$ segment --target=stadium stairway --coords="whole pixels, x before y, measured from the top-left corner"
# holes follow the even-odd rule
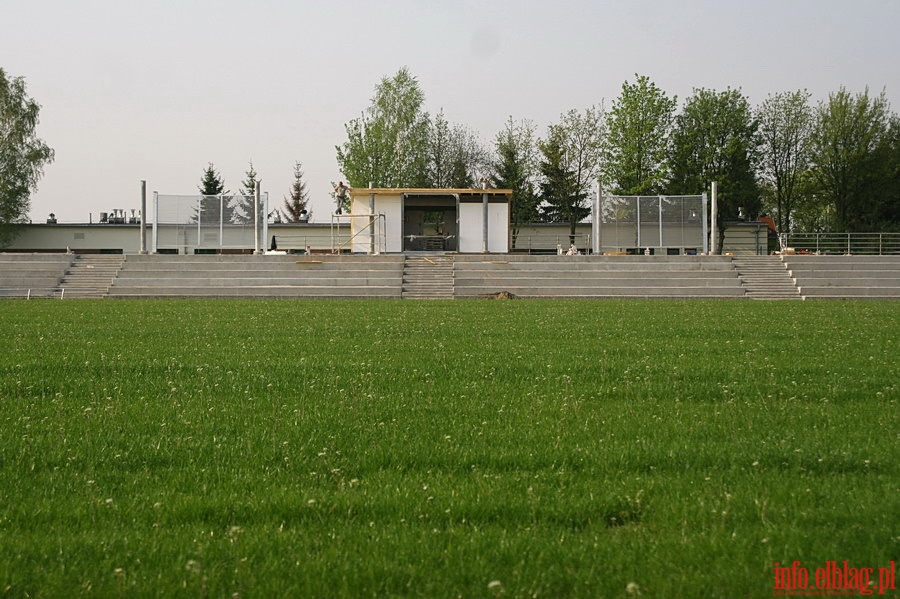
[[[488,297],[506,293],[520,297],[547,298],[694,298],[744,298],[745,291],[732,265],[731,258],[725,256],[540,256],[511,254],[490,256],[458,255],[455,262],[455,284],[454,297]]]
[[[63,298],[101,298],[107,296],[109,289],[125,261],[125,255],[95,254],[85,254],[76,256],[62,278],[59,284]]]
[[[70,254],[12,253],[0,253],[0,297],[12,298],[45,297],[54,297],[60,294],[59,284],[65,273],[74,260],[74,256]]]
[[[794,281],[785,266],[777,256],[760,256],[742,255],[734,257],[732,263],[745,290],[748,299],[786,300],[801,300],[802,297]]]
[[[900,299],[900,256],[832,255],[782,255],[781,259],[790,275],[796,283],[802,296],[807,299]]]
[[[402,285],[403,256],[307,255],[278,254],[253,256],[207,255],[147,255],[129,256],[109,291],[110,298],[152,297],[194,297],[349,298],[400,298]]]
[[[452,299],[454,294],[454,257],[450,255],[439,254],[421,255],[405,255],[402,292],[402,299]]]

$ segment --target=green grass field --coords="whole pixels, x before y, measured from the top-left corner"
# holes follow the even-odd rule
[[[760,597],[773,596],[774,565],[799,561],[812,572],[829,561],[876,569],[900,558],[900,302],[603,301],[0,301],[0,596],[19,597]]]

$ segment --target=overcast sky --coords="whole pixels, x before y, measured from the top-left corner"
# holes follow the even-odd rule
[[[316,221],[328,221],[330,182],[341,179],[333,147],[345,141],[344,124],[365,110],[379,80],[406,65],[425,91],[427,110],[474,129],[489,143],[508,118],[533,120],[541,136],[561,112],[614,101],[624,82],[640,72],[681,102],[696,88],[741,88],[755,106],[770,93],[807,88],[817,102],[843,86],[853,92],[886,90],[894,111],[900,111],[900,0],[561,0],[547,1],[513,0],[204,0],[0,0],[0,66],[11,76],[24,76],[29,94],[42,106],[38,133],[57,153],[32,199],[31,219],[40,223],[53,211],[62,222],[96,222],[99,211],[140,208],[140,180],[146,180],[149,193],[195,194],[206,164],[213,161],[231,191],[238,191],[251,159],[274,206],[281,206],[291,184],[293,163],[302,161]]]

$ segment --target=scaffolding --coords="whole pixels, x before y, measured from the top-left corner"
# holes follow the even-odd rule
[[[354,253],[361,253],[376,255],[386,252],[385,214],[381,213],[370,213],[366,214],[331,214],[331,253],[338,254],[348,251]],[[347,219],[347,223],[350,227],[351,233],[348,239],[340,241],[339,231],[342,225],[342,219]]]

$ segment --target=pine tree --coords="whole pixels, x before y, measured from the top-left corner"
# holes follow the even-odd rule
[[[215,169],[214,165],[211,161],[204,171],[200,186],[198,188],[201,194],[207,196],[213,196],[225,193],[224,181]]]
[[[579,186],[576,172],[569,166],[562,140],[558,133],[551,131],[550,138],[540,143],[540,149],[544,157],[540,165],[543,180],[540,184],[543,216],[549,222],[569,223],[570,227],[570,243],[575,244],[576,225],[590,214],[590,208],[584,204],[589,194]]]
[[[254,168],[252,161],[249,161],[249,169],[245,172],[246,179],[242,181],[241,196],[232,199],[233,217],[234,222],[241,224],[251,224],[254,222],[253,213],[254,200],[256,192],[256,187],[259,180],[258,175]]]
[[[528,120],[514,122],[510,116],[505,126],[497,135],[494,142],[496,157],[491,166],[490,183],[495,188],[507,188],[513,190],[510,202],[510,227],[512,247],[515,248],[521,226],[538,220],[538,206],[540,199],[535,192],[535,180],[537,176],[538,163],[536,143],[534,137],[534,125]]]
[[[302,162],[295,162],[294,173],[294,180],[291,186],[291,192],[289,197],[284,198],[284,207],[282,211],[286,222],[295,223],[307,221],[312,214],[307,208],[309,199],[305,181],[303,179]]]
[[[228,204],[228,200],[216,197],[229,193],[225,188],[224,180],[211,162],[204,171],[198,191],[204,196],[201,205],[201,212],[194,215],[194,222],[199,221],[204,225],[217,225],[221,222],[228,223],[232,222],[233,210]]]

